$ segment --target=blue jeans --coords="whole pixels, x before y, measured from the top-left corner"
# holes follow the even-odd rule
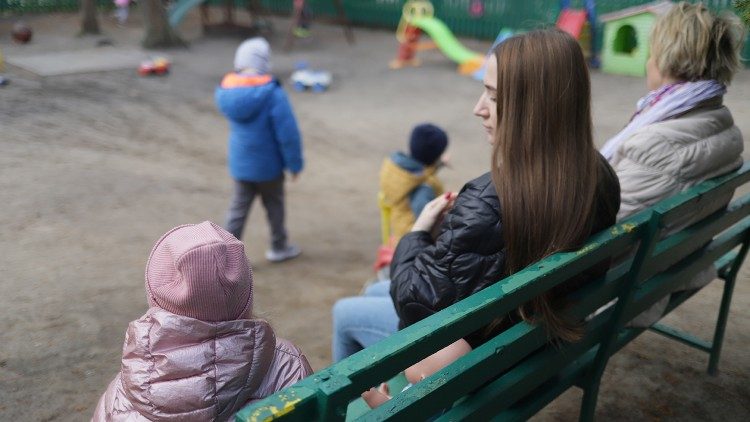
[[[363,296],[349,297],[337,301],[333,308],[333,332],[332,347],[333,361],[337,362],[389,336],[397,331],[399,320],[389,293],[390,281],[386,280],[375,283],[367,288]]]

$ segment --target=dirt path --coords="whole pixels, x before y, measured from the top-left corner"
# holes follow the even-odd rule
[[[237,39],[200,38],[194,14],[186,22],[185,33],[193,42],[190,50],[173,52],[174,72],[167,78],[143,79],[130,70],[39,79],[17,71],[8,72],[13,84],[0,90],[0,325],[0,420],[82,420],[90,417],[99,395],[117,370],[125,326],[144,312],[143,267],[152,244],[165,230],[182,223],[208,219],[221,222],[231,192],[225,164],[227,126],[213,105],[213,87],[230,65]],[[261,208],[255,208],[246,237],[247,251],[255,270],[256,312],[272,321],[278,333],[300,344],[316,369],[330,361],[330,308],[337,298],[357,293],[370,274],[379,232],[375,198],[378,166],[386,153],[403,147],[411,125],[428,120],[444,126],[450,134],[454,168],[443,173],[448,186],[456,191],[464,182],[488,170],[488,150],[481,127],[470,111],[480,90],[476,82],[456,75],[454,65],[437,52],[426,53],[422,69],[393,72],[385,68],[396,47],[391,32],[357,29],[357,45],[347,47],[339,29],[317,25],[314,39],[299,42],[294,52],[275,56],[275,70],[284,79],[301,58],[334,71],[335,85],[327,94],[294,93],[290,94],[305,138],[307,167],[298,183],[288,185],[290,235],[305,249],[302,258],[283,265],[269,265],[262,258],[268,236]],[[736,289],[719,377],[704,374],[705,355],[647,333],[614,358],[606,373],[600,397],[599,415],[604,419],[738,420],[750,413],[750,273],[745,272]],[[640,80],[593,73],[596,135],[600,142],[621,128],[643,88]],[[36,31],[34,44],[24,47],[8,45],[9,20],[0,21],[0,44],[6,57],[91,47],[95,40],[73,38],[76,17],[71,14],[29,18]],[[715,282],[668,319],[708,339],[722,287]],[[745,134],[750,137],[750,72],[743,71],[726,98]],[[571,390],[537,416],[544,421],[574,419],[581,394]],[[116,46],[133,47],[141,34],[136,20],[123,29],[104,22],[106,32]],[[285,26],[277,19],[278,34],[270,40],[278,49]],[[470,47],[483,52],[488,43],[468,41]]]

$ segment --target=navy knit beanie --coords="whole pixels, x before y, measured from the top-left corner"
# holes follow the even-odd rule
[[[411,157],[423,164],[427,166],[432,165],[437,161],[447,148],[448,142],[448,138],[446,132],[433,124],[425,123],[416,126],[411,133],[409,145]]]

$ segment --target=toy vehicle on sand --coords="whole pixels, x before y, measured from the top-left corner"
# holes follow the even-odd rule
[[[297,91],[304,91],[308,88],[314,92],[323,92],[328,89],[332,81],[332,76],[331,72],[323,70],[316,70],[308,68],[306,64],[302,63],[297,65],[297,70],[293,72],[290,78],[294,89]]]
[[[141,62],[137,72],[142,76],[155,75],[164,75],[168,73],[170,68],[170,63],[168,59],[162,57],[151,59]]]

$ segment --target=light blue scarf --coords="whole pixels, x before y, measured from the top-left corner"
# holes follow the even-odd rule
[[[627,125],[616,135],[605,143],[600,152],[610,162],[622,142],[629,137],[637,130],[651,124],[667,120],[691,110],[701,103],[717,96],[723,96],[726,92],[726,87],[715,80],[702,80],[694,82],[682,82],[665,85],[656,90],[650,92],[638,101],[636,111]]]

